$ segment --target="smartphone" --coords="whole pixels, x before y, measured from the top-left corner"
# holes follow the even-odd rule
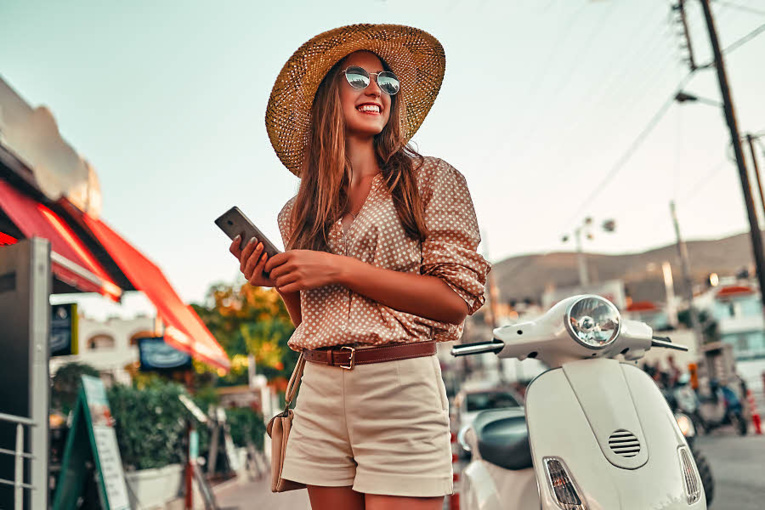
[[[240,250],[243,250],[247,243],[254,238],[263,243],[265,252],[269,258],[281,252],[242,212],[238,207],[234,206],[214,221],[232,241],[237,235],[241,235]]]

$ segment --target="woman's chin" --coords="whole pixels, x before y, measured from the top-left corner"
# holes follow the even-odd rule
[[[372,138],[378,135],[383,131],[383,127],[379,126],[359,126],[355,127],[350,127],[346,129],[346,136],[356,138]]]

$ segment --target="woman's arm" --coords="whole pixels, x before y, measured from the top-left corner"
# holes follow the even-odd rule
[[[302,321],[302,316],[299,291],[297,292],[282,292],[277,289],[286,307],[294,326],[299,326]]]
[[[460,324],[466,317],[468,310],[466,302],[443,281],[437,277],[396,271],[377,267],[361,261],[356,258],[309,250],[292,250],[276,255],[266,262],[265,268],[270,274],[278,291],[283,295],[330,285],[342,285],[357,293],[391,308],[441,322]]]
[[[352,257],[339,257],[343,259],[339,262],[341,270],[337,282],[355,292],[391,308],[441,322],[459,324],[464,321],[468,313],[468,307],[464,300],[443,281],[437,277],[412,273],[407,273],[381,268],[368,264]]]

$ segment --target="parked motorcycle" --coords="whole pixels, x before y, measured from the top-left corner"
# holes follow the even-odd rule
[[[700,403],[699,412],[700,422],[705,434],[716,428],[728,425],[732,425],[735,430],[742,436],[747,434],[748,430],[748,424],[743,412],[743,407],[740,399],[732,389],[724,385],[720,385],[716,379],[710,380],[710,387],[711,395],[700,397]]]
[[[700,427],[702,420],[699,414],[700,403],[697,394],[690,384],[690,374],[683,374],[678,380],[674,387],[665,390],[665,396],[671,408],[690,417],[693,421],[694,426]]]
[[[700,476],[692,452],[662,394],[650,378],[633,364],[621,363],[612,358],[622,355],[628,361],[635,361],[653,347],[687,350],[665,339],[654,337],[650,327],[638,321],[623,320],[613,304],[602,297],[587,295],[564,299],[537,320],[496,328],[493,341],[455,346],[451,351],[454,356],[493,352],[504,358],[539,358],[551,367],[533,381],[527,389],[525,410],[509,409],[482,412],[471,426],[459,434],[462,447],[472,449],[473,461],[462,471],[461,506],[468,510],[584,510],[707,509]]]

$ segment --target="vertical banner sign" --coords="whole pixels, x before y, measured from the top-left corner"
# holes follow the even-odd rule
[[[112,416],[103,383],[100,379],[82,375],[82,386],[67,439],[62,466],[53,506],[53,510],[66,510],[76,507],[78,498],[83,495],[88,474],[86,464],[88,460],[95,464],[96,477],[102,507],[106,510],[131,510]]]
[[[71,303],[67,304],[51,305],[50,351],[50,356],[56,356],[72,355],[78,353],[78,316],[76,303]]]

